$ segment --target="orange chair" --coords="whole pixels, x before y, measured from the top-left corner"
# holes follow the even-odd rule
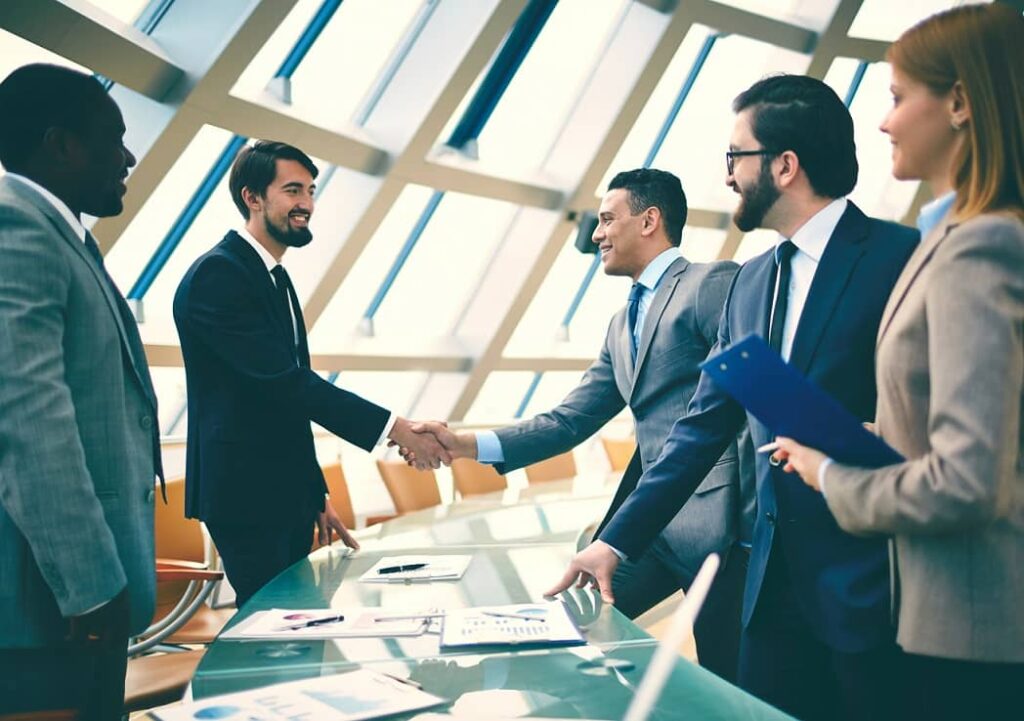
[[[484,464],[468,459],[457,459],[450,464],[455,486],[463,498],[507,489],[506,477],[497,472],[491,464]]]
[[[577,473],[575,461],[571,450],[526,467],[525,471],[529,484],[565,479],[574,477]]]
[[[350,493],[342,466],[340,462],[323,466],[322,469],[330,498],[331,505],[347,529],[352,530],[356,528],[356,519]],[[368,526],[380,523],[396,516],[393,515],[381,515],[379,516],[370,516],[365,519]],[[318,543],[316,530],[314,528],[314,544]]]
[[[442,504],[435,476],[432,470],[421,471],[409,466],[402,460],[395,461],[377,460],[377,467],[398,513],[402,514]]]
[[[624,438],[610,438],[602,436],[601,442],[609,461],[613,471],[624,471],[627,467],[636,449],[636,441],[634,437]]]
[[[158,567],[167,559],[184,562],[193,570],[209,569],[213,562],[213,551],[200,522],[184,516],[185,483],[183,478],[173,478],[166,481],[167,505],[158,498],[155,504],[155,542]],[[216,579],[193,579],[171,580],[166,574],[157,587],[157,605],[154,620],[165,619],[180,605],[182,611],[189,603],[195,606],[190,618],[174,633],[162,639],[161,643],[176,644],[208,644],[213,640],[234,613],[234,609],[213,609],[204,602],[195,602],[195,595],[201,593],[209,597]]]

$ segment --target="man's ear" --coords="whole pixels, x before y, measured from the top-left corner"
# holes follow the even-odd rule
[[[660,209],[652,205],[643,212],[643,221],[641,231],[641,235],[648,236],[652,234],[659,226],[662,222],[661,213]]]
[[[254,192],[247,185],[241,189],[241,195],[243,200],[250,211],[262,211],[263,198],[259,194]]]
[[[57,167],[64,167],[73,166],[79,162],[82,156],[83,148],[81,141],[75,134],[64,128],[56,127],[50,127],[44,132],[41,147],[44,153],[51,158]]]
[[[800,164],[799,157],[792,151],[786,150],[771,161],[777,163],[778,173],[778,183],[780,187],[787,187],[795,181],[800,169]]]

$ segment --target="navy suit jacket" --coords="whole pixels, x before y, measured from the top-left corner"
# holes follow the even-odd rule
[[[173,309],[185,365],[188,396],[188,435],[186,469],[186,516],[210,522],[272,525],[299,522],[322,509],[326,487],[316,457],[310,420],[367,451],[375,445],[389,417],[389,411],[329,383],[310,368],[301,309],[295,306],[300,341],[297,347],[291,321],[280,304],[274,282],[256,251],[238,234],[232,232],[190,267],[175,294]]]
[[[819,493],[806,486],[799,477],[769,466],[767,454],[758,454],[756,465],[758,507],[744,602],[743,623],[748,624],[755,611],[771,553],[782,553],[789,578],[804,615],[818,639],[845,653],[862,651],[892,639],[887,546],[884,538],[855,537],[840,530]],[[918,231],[867,217],[850,202],[827,245],[815,274],[795,335],[789,362],[862,420],[873,420],[876,402],[874,348],[881,315],[896,279],[918,241]],[[642,553],[693,492],[748,417],[744,410],[703,373],[685,417],[676,422],[657,462],[647,470],[636,489],[601,534],[601,539],[632,557]],[[713,354],[753,332],[767,338],[776,272],[773,252],[766,252],[743,265],[733,280]],[[750,416],[751,435],[756,447],[774,440],[770,430]]]

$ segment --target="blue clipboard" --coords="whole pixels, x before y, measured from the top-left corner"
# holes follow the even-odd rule
[[[905,459],[880,438],[866,430],[858,419],[831,396],[807,379],[785,361],[758,335],[750,335],[718,354],[705,360],[701,367],[714,381],[775,435],[789,437],[808,447],[816,448],[840,463],[871,468],[900,463]]]

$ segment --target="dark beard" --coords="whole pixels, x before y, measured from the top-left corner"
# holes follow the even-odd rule
[[[280,227],[273,224],[270,219],[264,216],[264,223],[268,234],[278,242],[285,246],[298,248],[308,245],[312,239],[312,235],[309,227],[293,230],[288,226]]]
[[[733,217],[734,223],[739,230],[746,232],[762,227],[765,216],[782,194],[772,180],[770,163],[762,157],[762,165],[756,184],[748,190],[740,190],[741,201]]]

